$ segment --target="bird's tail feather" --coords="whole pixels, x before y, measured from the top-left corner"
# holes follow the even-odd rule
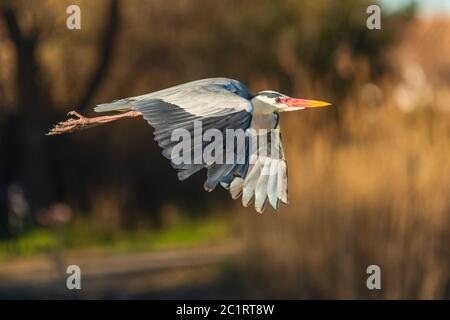
[[[118,111],[123,112],[133,110],[133,106],[131,102],[127,99],[119,99],[121,100],[116,100],[110,103],[106,103],[97,105],[94,109],[94,111],[99,113],[104,112]]]

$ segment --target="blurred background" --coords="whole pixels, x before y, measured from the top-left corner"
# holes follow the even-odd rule
[[[367,7],[375,1],[357,0],[212,1],[190,0],[0,1],[0,298],[110,298],[115,299],[162,298],[421,299],[450,299],[450,11],[445,1],[382,1],[382,30],[367,30]],[[333,102],[334,108],[294,113],[280,118],[289,169],[290,204],[277,213],[268,208],[261,216],[252,208],[244,209],[223,190],[203,192],[204,172],[182,183],[153,140],[152,129],[143,121],[127,120],[72,135],[45,137],[46,131],[72,109],[91,115],[94,104],[154,91],[187,81],[218,76],[230,77],[246,83],[253,92],[270,88],[293,96]],[[66,267],[72,263],[81,266],[82,291],[69,291],[66,287]],[[370,291],[366,286],[366,268],[373,263],[382,267],[382,289]],[[73,3],[81,7],[81,30],[66,29],[66,8]]]

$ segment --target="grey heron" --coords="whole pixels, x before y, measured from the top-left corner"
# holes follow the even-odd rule
[[[207,177],[204,187],[206,191],[213,191],[219,184],[230,192],[233,199],[241,197],[243,205],[247,207],[254,201],[256,210],[261,213],[264,209],[267,202],[277,211],[280,202],[288,204],[287,167],[280,136],[271,134],[271,130],[279,128],[279,113],[331,105],[326,102],[292,98],[274,91],[264,91],[254,94],[241,82],[226,78],[212,78],[190,82],[148,94],[118,100],[108,103],[97,105],[94,110],[99,113],[112,112],[117,114],[91,118],[87,118],[73,111],[68,114],[76,117],[56,125],[47,135],[55,135],[71,132],[130,117],[143,117],[154,129],[154,138],[162,150],[162,154],[172,162],[172,166],[177,169],[179,180],[184,180],[206,167]],[[262,155],[256,150],[247,148],[243,163],[173,163],[171,156],[175,143],[171,137],[173,130],[184,129],[194,135],[194,121],[202,121],[204,129],[212,128],[224,133],[227,129],[258,130],[265,129],[264,133],[271,136],[267,138],[271,146],[271,151]]]

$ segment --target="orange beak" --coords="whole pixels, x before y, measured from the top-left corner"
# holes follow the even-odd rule
[[[279,102],[284,104],[288,107],[299,108],[308,108],[325,107],[331,105],[330,103],[321,101],[313,100],[299,99],[287,97],[285,98],[280,98]]]

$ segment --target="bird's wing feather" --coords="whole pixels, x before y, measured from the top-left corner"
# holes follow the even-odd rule
[[[176,129],[186,129],[190,134],[193,142],[195,138],[194,125],[195,120],[202,120],[202,131],[212,128],[217,129],[224,133],[226,129],[248,129],[252,121],[253,108],[250,100],[252,96],[247,88],[240,82],[225,78],[215,78],[196,81],[140,96],[115,101],[111,103],[98,105],[95,109],[96,112],[102,112],[136,110],[141,112],[144,118],[154,129],[155,140],[162,149],[163,155],[172,161],[173,167],[177,169],[179,179],[184,180],[203,168],[207,169],[207,179],[204,186],[207,191],[213,190],[219,183],[225,188],[229,190],[233,199],[237,199],[242,195],[242,203],[248,207],[255,198],[255,207],[258,212],[263,212],[267,200],[276,210],[280,201],[287,204],[287,167],[279,135],[271,138],[271,144],[275,144],[278,155],[260,156],[257,151],[252,154],[246,149],[245,164],[174,164],[172,157],[172,150],[179,141],[172,141],[172,132]],[[203,148],[207,144],[200,138]],[[190,153],[194,154],[193,149],[197,146],[193,145]],[[252,156],[254,161],[249,161]]]
[[[252,107],[249,100],[252,96],[247,87],[239,81],[226,78],[209,78],[190,82],[147,94],[124,99],[116,100],[110,103],[100,104],[94,109],[97,112],[126,111],[135,109],[135,103],[150,101],[157,99],[173,104],[190,113],[195,115],[206,116],[216,116],[224,113],[224,109],[232,108],[236,111],[243,111],[252,112]]]
[[[244,206],[249,206],[255,199],[255,207],[258,212],[263,212],[265,206],[268,201],[273,208],[277,210],[280,202],[288,203],[287,186],[287,166],[282,145],[280,134],[278,130],[269,131],[266,138],[269,144],[263,147],[268,151],[262,152],[260,143],[252,152],[250,156],[251,163],[247,173],[244,177],[236,177],[229,185],[231,196],[235,199],[242,195],[242,202]]]
[[[178,169],[178,176],[180,180],[184,180],[203,168],[207,168],[207,180],[204,187],[207,191],[211,191],[220,183],[230,183],[236,174],[242,174],[242,165],[236,164],[212,164],[208,165],[202,161],[202,154],[197,154],[193,149],[199,146],[193,144],[191,150],[192,157],[190,164],[176,162],[171,152],[180,141],[173,141],[172,134],[176,129],[184,129],[188,131],[191,137],[191,141],[200,141],[202,148],[210,142],[204,142],[202,137],[195,137],[210,129],[216,129],[224,133],[226,129],[240,129],[245,130],[250,127],[253,109],[250,101],[251,95],[247,88],[239,81],[223,78],[201,80],[192,82],[145,95],[115,101],[109,104],[98,105],[95,111],[100,112],[134,110],[141,112],[144,118],[154,129],[154,136],[159,146],[163,149],[162,154],[171,161],[174,168]],[[194,127],[195,121],[201,121],[202,132],[195,132]]]

